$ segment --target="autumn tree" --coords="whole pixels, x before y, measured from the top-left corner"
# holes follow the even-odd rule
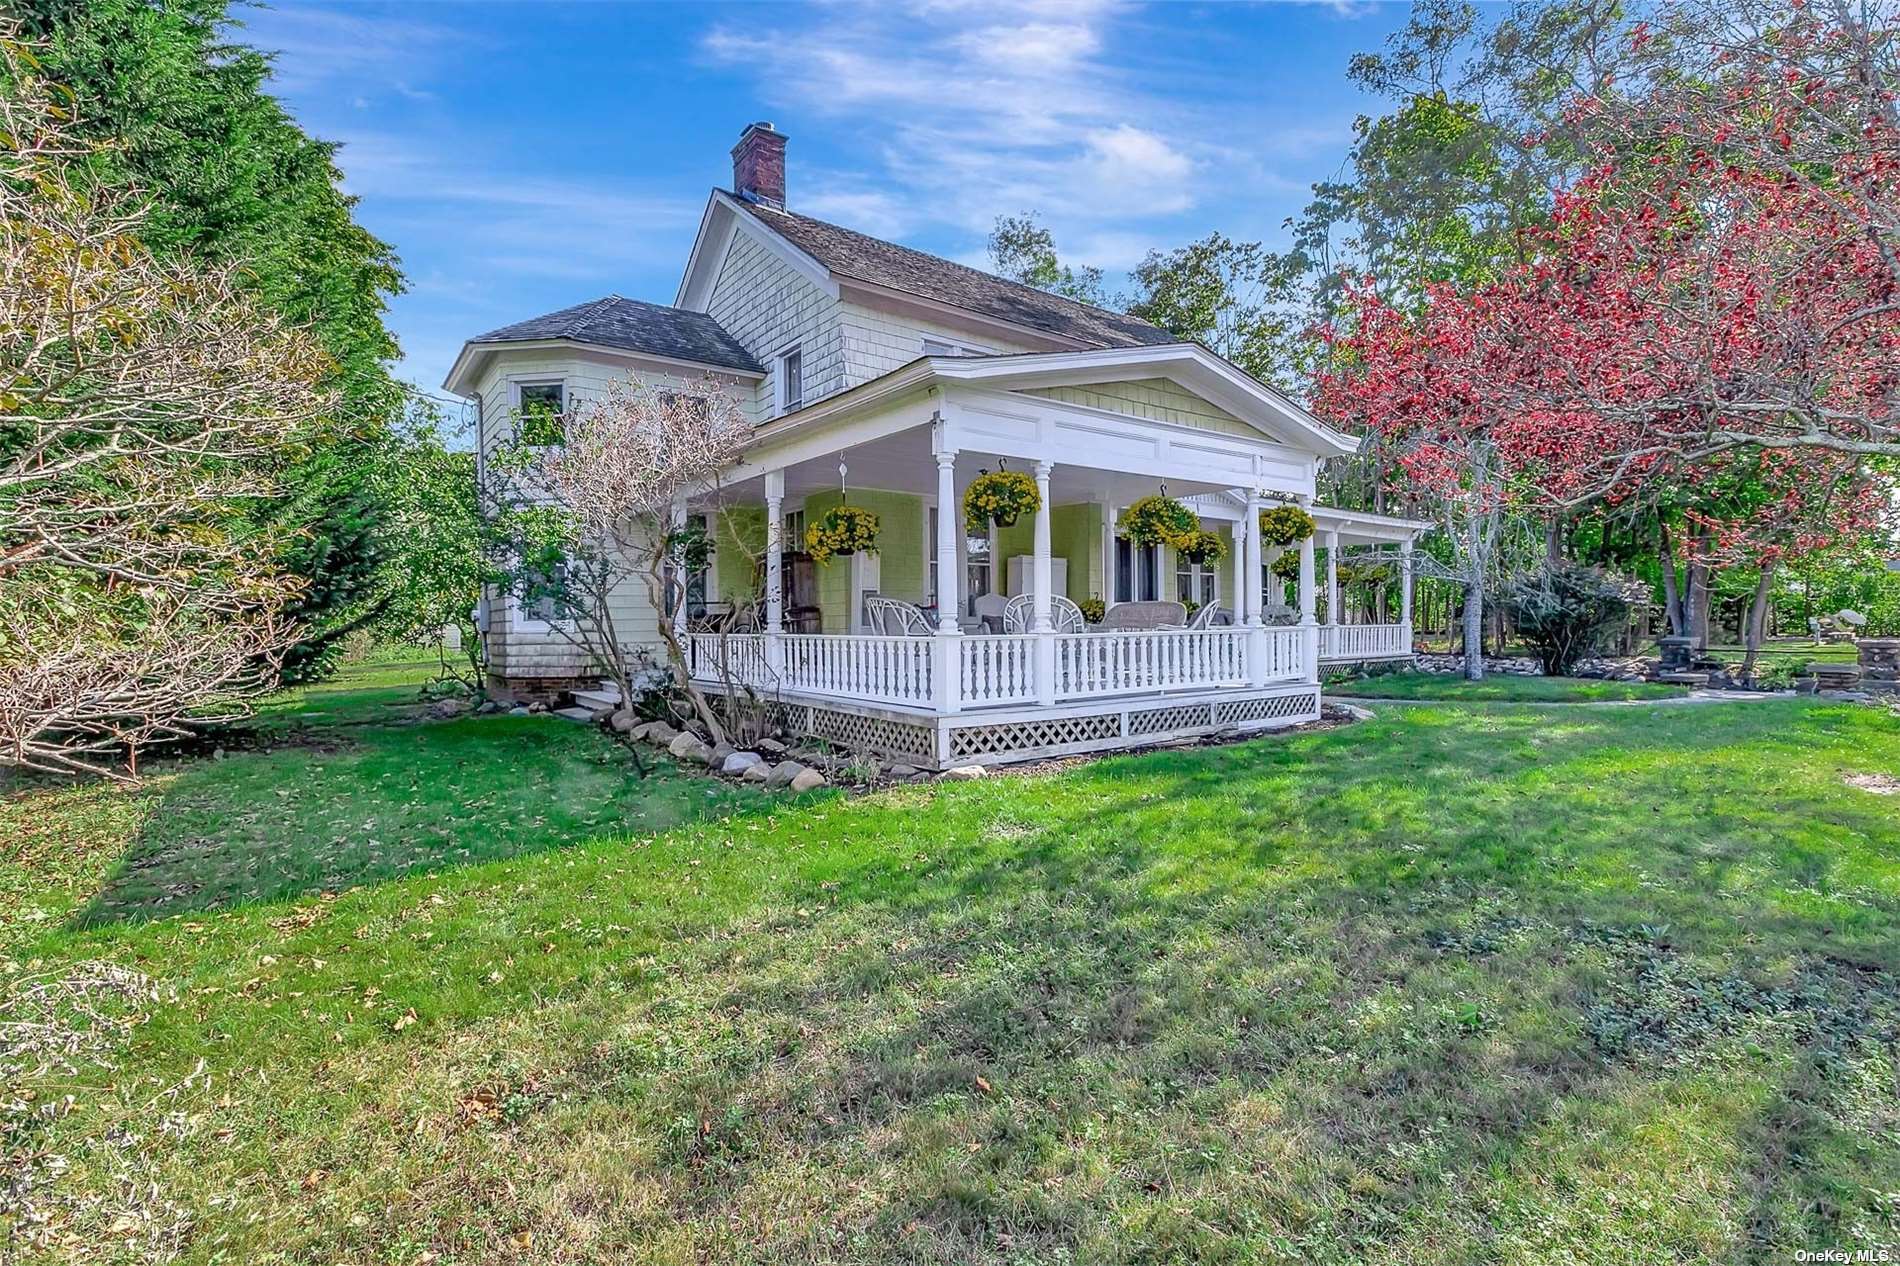
[[[236,269],[157,259],[140,238],[147,206],[135,193],[93,179],[95,146],[75,138],[70,98],[41,79],[33,49],[0,32],[0,37],[0,473],[0,763],[70,771],[109,772],[121,755],[169,738],[274,683],[277,660],[297,634],[285,611],[298,589],[278,565],[283,539],[257,526],[256,508],[278,494],[277,473],[296,458],[304,429],[332,403],[322,384],[331,364],[311,336],[259,307],[243,290]]]

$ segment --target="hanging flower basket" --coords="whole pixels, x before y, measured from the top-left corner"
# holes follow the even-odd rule
[[[805,534],[806,551],[819,563],[824,563],[833,557],[849,556],[856,553],[875,553],[881,522],[876,514],[860,507],[842,505],[829,510],[815,522],[808,524]]]
[[[991,523],[1006,527],[1015,525],[1021,515],[1035,513],[1040,509],[1041,499],[1035,480],[1023,472],[1000,469],[995,472],[984,472],[971,482],[964,496],[964,512],[969,530],[981,533]]]
[[[1312,516],[1298,506],[1284,505],[1260,512],[1260,528],[1263,546],[1290,546],[1313,536],[1316,530],[1316,523]]]
[[[1178,548],[1183,541],[1200,530],[1198,516],[1180,501],[1163,495],[1152,495],[1140,499],[1123,509],[1117,521],[1117,535],[1138,546],[1163,545]]]
[[[1085,623],[1091,625],[1100,624],[1105,617],[1106,605],[1103,599],[1096,597],[1081,599],[1077,604]]]
[[[1197,530],[1176,545],[1179,556],[1191,563],[1205,565],[1218,563],[1228,557],[1229,549],[1226,539],[1213,531]]]

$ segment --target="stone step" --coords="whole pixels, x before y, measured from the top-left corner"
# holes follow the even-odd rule
[[[1657,674],[1656,680],[1661,683],[1697,686],[1707,686],[1711,677],[1705,672],[1666,672]]]
[[[596,714],[584,707],[568,707],[554,710],[553,715],[584,724],[592,724],[596,719]]]

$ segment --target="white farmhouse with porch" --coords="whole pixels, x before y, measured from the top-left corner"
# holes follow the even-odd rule
[[[1319,461],[1352,453],[1356,444],[1214,354],[1134,318],[1056,296],[786,210],[783,134],[754,123],[734,148],[734,190],[712,192],[673,307],[612,296],[487,333],[467,342],[445,386],[475,403],[486,450],[536,401],[571,410],[618,374],[661,383],[717,377],[741,394],[757,424],[756,438],[713,505],[681,505],[679,515],[706,515],[719,548],[678,611],[653,612],[642,593],[626,593],[615,624],[647,640],[663,618],[686,632],[696,678],[713,689],[747,687],[776,704],[792,729],[926,768],[1143,745],[1176,737],[1292,724],[1318,717],[1322,665],[1410,657],[1411,545],[1426,524],[1315,505]],[[491,594],[482,621],[497,691],[598,701],[598,671],[557,634],[558,613]],[[1228,546],[1224,562],[1203,564],[1117,536],[1120,510],[1158,491],[1183,502]],[[1040,508],[1010,525],[968,530],[961,505],[970,480],[1001,465],[1034,476]],[[878,549],[816,564],[803,549],[804,525],[846,502],[880,516]],[[1305,508],[1318,530],[1300,543],[1291,601],[1261,535],[1260,510],[1290,503]],[[1339,569],[1383,561],[1391,595],[1357,605],[1385,621],[1348,623]]]

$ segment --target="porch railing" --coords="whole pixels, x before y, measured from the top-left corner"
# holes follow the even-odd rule
[[[1200,630],[1146,630],[1048,635],[1046,648],[1038,634],[969,635],[952,638],[855,635],[781,634],[774,641],[760,634],[689,634],[685,644],[693,679],[711,687],[745,686],[767,694],[789,692],[903,706],[961,710],[1266,684],[1307,680],[1308,630],[1296,627],[1230,628]],[[947,655],[956,697],[940,696],[937,679],[939,655]]]
[[[1411,632],[1409,624],[1370,624],[1366,625],[1319,625],[1319,659],[1324,660],[1349,661],[1398,658],[1411,654]]]

